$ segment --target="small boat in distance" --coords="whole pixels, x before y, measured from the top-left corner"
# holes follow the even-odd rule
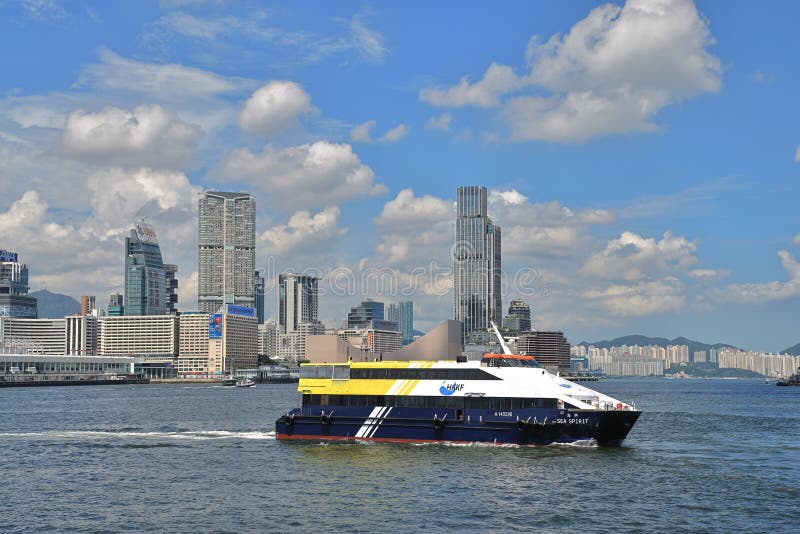
[[[777,386],[800,386],[800,368],[798,368],[798,372],[790,376],[786,379],[778,380],[776,383]]]
[[[252,379],[242,377],[244,378],[240,378],[235,381],[235,387],[255,387],[255,383]]]

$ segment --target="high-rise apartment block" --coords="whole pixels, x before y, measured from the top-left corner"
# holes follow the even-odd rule
[[[400,301],[399,304],[390,304],[387,308],[386,318],[389,321],[397,323],[402,334],[402,344],[406,345],[414,341],[413,313],[413,301]]]
[[[164,264],[165,278],[165,307],[166,313],[174,314],[177,313],[178,295],[178,280],[177,276],[178,270],[178,266],[173,264]]]
[[[501,279],[501,228],[493,223],[488,216],[487,203],[487,188],[480,186],[464,186],[457,189],[457,213],[455,233],[454,262],[454,281],[455,319],[461,322],[464,334],[488,328],[491,320],[500,325],[502,312]]]
[[[259,271],[255,271],[254,289],[255,295],[255,306],[257,319],[259,325],[263,324],[265,320],[265,278]]]
[[[522,333],[517,339],[516,349],[519,353],[533,356],[540,365],[555,372],[566,372],[570,370],[570,346],[568,341],[562,332],[558,331],[535,331]]]
[[[96,300],[95,296],[87,295],[81,295],[81,310],[80,315],[84,316],[91,315],[96,308]]]
[[[521,332],[530,331],[532,325],[530,308],[523,300],[512,300],[508,309],[508,313],[504,319],[503,324],[505,329],[516,332]]]
[[[125,241],[126,256],[125,265],[125,315],[135,316],[148,315],[158,315],[166,313],[166,280],[164,266],[156,234],[152,226],[140,220]]]
[[[255,217],[256,209],[254,197],[247,193],[217,192],[206,192],[199,202],[199,258],[198,303],[200,310],[209,313],[216,313],[225,303],[255,308]]]
[[[38,314],[36,297],[28,296],[29,287],[28,282],[28,269],[26,265],[19,262],[17,253],[0,249],[0,317],[27,318],[36,318]]]
[[[319,279],[312,276],[286,273],[279,275],[279,322],[280,332],[285,334],[297,331],[302,323],[318,323],[318,285]]]
[[[124,315],[124,298],[122,294],[115,293],[110,295],[109,299],[108,310],[108,316],[120,316]]]

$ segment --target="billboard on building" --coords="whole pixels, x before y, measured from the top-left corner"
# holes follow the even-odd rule
[[[0,262],[18,262],[18,255],[17,253],[0,249]]]
[[[220,339],[222,336],[222,314],[209,314],[209,339]]]
[[[138,239],[143,242],[153,244],[158,244],[156,233],[151,225],[143,221],[140,221],[135,224],[135,229]]]
[[[227,304],[226,309],[226,313],[230,315],[234,315],[250,317],[255,317],[255,309],[250,307],[235,305],[231,304]]]

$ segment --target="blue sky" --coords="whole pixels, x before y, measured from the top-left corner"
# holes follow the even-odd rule
[[[0,3],[0,152],[0,247],[19,251],[31,270],[32,285],[73,295],[96,294],[99,302],[122,287],[122,240],[135,219],[147,217],[158,231],[165,260],[180,265],[182,309],[191,309],[196,301],[196,197],[204,189],[252,190],[258,200],[258,264],[271,275],[283,269],[312,270],[323,276],[322,320],[333,327],[360,298],[370,296],[389,302],[413,294],[418,327],[428,328],[453,314],[448,282],[456,186],[482,184],[492,191],[490,212],[504,230],[504,266],[509,282],[505,303],[520,295],[533,306],[537,327],[563,329],[573,343],[635,333],[733,343],[743,347],[776,351],[800,341],[800,252],[798,94],[797,5],[653,0],[619,3],[585,2],[292,3],[172,1],[116,3],[25,1]],[[277,296],[267,296],[268,313],[275,316]]]

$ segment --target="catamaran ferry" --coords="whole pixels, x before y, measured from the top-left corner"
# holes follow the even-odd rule
[[[641,413],[634,406],[562,378],[540,367],[534,357],[508,354],[485,354],[480,361],[389,361],[305,364],[301,366],[298,390],[302,395],[302,406],[283,415],[276,422],[277,439],[314,440],[360,440],[384,442],[436,442],[538,445],[592,441],[602,446],[619,445],[626,437]]]

